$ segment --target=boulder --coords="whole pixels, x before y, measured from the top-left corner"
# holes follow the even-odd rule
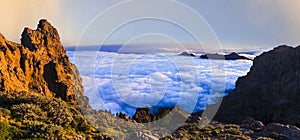
[[[295,125],[299,127],[300,125],[300,74],[300,47],[293,48],[293,47],[282,45],[268,52],[265,52],[254,59],[253,64],[246,76],[240,77],[236,82],[236,87],[228,96],[224,97],[218,112],[215,116],[215,119],[222,122],[240,123],[249,116],[266,124],[276,122]]]
[[[274,133],[275,131],[275,133],[283,135],[285,138],[293,140],[299,140],[300,138],[300,129],[298,127],[291,125],[285,125],[277,123],[272,123],[267,125],[267,129],[270,133]]]
[[[257,121],[252,118],[248,118],[242,122],[241,127],[242,127],[255,131],[261,131],[265,129],[265,126],[261,121]]]
[[[201,117],[197,116],[191,116],[187,119],[186,123],[200,123],[201,119]]]
[[[140,139],[145,140],[159,140],[159,137],[152,134],[150,131],[144,130],[145,131],[134,132],[129,134],[129,136],[125,139],[130,140],[142,140]]]
[[[62,45],[60,39],[58,32],[46,19],[40,20],[36,30],[25,28],[22,34],[21,44],[19,44],[6,40],[2,34],[0,34],[0,91],[25,91],[50,97],[60,98],[72,104],[78,104],[74,96],[77,95],[82,96],[84,91],[79,73],[76,67],[70,62]]]

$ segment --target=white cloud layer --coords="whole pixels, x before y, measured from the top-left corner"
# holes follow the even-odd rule
[[[190,57],[180,56],[171,53],[161,54],[120,54],[108,52],[99,52],[97,59],[92,59],[93,52],[84,51],[76,53],[76,59],[75,63],[79,70],[83,78],[83,82],[85,89],[85,94],[90,98],[90,103],[94,108],[99,109],[110,110],[114,113],[119,112],[125,112],[131,115],[135,112],[135,107],[154,106],[173,106],[177,104],[188,111],[192,111],[195,103],[196,105],[195,110],[204,109],[205,105],[214,103],[218,97],[223,96],[225,90],[233,89],[237,78],[246,74],[252,64],[252,61],[243,60],[235,61],[226,61],[212,60],[210,61],[202,59]],[[73,62],[74,52],[69,51],[68,55]],[[212,69],[212,64],[216,64],[215,68],[218,73],[213,73],[214,69]],[[222,89],[222,83],[224,83],[225,89]],[[217,85],[212,89],[213,84]],[[224,67],[224,71],[220,70]],[[119,70],[112,70],[117,68]]]

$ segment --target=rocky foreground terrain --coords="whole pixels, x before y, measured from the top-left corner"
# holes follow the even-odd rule
[[[254,59],[250,72],[245,76],[238,79],[236,83],[236,87],[228,96],[224,97],[221,105],[217,113],[214,118],[214,121],[202,128],[201,128],[199,124],[201,112],[195,113],[188,117],[186,123],[178,129],[170,136],[166,137],[172,139],[182,139],[186,138],[191,139],[266,139],[289,139],[296,140],[300,139],[300,86],[300,46],[295,48],[286,45],[282,45],[262,54]],[[154,121],[155,115],[151,114],[145,115],[140,115],[150,111],[138,109],[133,118],[136,122]],[[215,106],[213,105],[207,107],[208,109]],[[167,114],[165,111],[163,114]]]
[[[286,124],[291,124],[300,127],[300,55],[300,47],[293,48],[288,46],[283,45],[262,54],[254,59],[253,64],[249,72],[246,76],[238,78],[235,89],[227,97],[223,98],[222,104],[217,115],[215,117],[216,120],[229,123],[240,123],[247,117],[252,117],[262,121],[265,123],[278,122]]]
[[[119,113],[115,116],[106,111],[95,111],[88,104],[88,98],[83,95],[84,91],[79,73],[75,66],[70,62],[62,45],[57,30],[46,20],[40,20],[36,30],[24,28],[20,44],[6,40],[0,33],[0,139],[124,139],[246,139],[300,139],[299,119],[300,65],[300,47],[294,48],[286,46],[281,46],[254,59],[254,64],[247,76],[238,79],[236,89],[226,97],[214,121],[210,122],[199,112],[189,115],[179,108],[161,108],[154,114],[150,113],[150,108],[138,108],[132,119],[123,113]],[[164,126],[179,127],[171,134],[162,133],[167,129],[147,126],[148,122],[155,122]],[[186,121],[182,123],[172,122],[175,116]]]
[[[59,35],[56,29],[50,23],[45,20],[40,20],[36,30],[25,28],[22,34],[21,44],[19,44],[6,40],[4,36],[0,33],[0,139],[14,139],[39,138],[52,139],[56,138],[63,139],[84,139],[88,138],[99,139],[108,139],[108,137],[99,132],[95,127],[88,122],[82,112],[91,112],[91,108],[88,104],[88,99],[83,95],[84,91],[81,78],[78,71],[75,66],[70,62],[65,50],[61,44]],[[105,112],[97,111],[92,112],[104,116],[112,116]]]
[[[179,126],[175,131],[170,134],[163,136],[159,135],[152,131],[146,130],[142,130],[138,132],[134,133],[136,135],[130,135],[130,139],[145,139],[156,140],[154,139],[169,140],[176,139],[180,140],[184,139],[199,140],[204,139],[225,140],[229,139],[248,140],[256,139],[259,140],[270,140],[274,139],[279,140],[296,140],[300,139],[300,129],[295,126],[287,124],[275,123],[271,123],[267,124],[249,117],[244,120],[240,123],[225,123],[219,122],[214,120],[210,122],[207,118],[202,116],[202,112],[198,112],[188,115],[181,111],[176,111],[185,117],[186,121]],[[146,123],[155,122],[168,116],[166,115],[171,113],[175,109],[168,107],[170,108],[160,108],[160,111],[154,114],[150,113],[150,108],[138,108],[136,112],[132,118],[129,117],[122,113],[121,113],[116,116],[131,122]],[[170,121],[175,118],[169,118],[164,121],[166,122]]]

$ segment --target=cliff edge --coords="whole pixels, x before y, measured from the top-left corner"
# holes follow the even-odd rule
[[[62,45],[60,39],[58,32],[46,19],[40,20],[36,30],[25,28],[22,34],[21,44],[19,44],[9,41],[0,33],[0,135],[0,139],[31,139],[35,138],[50,139],[112,139],[102,133],[89,122],[82,112],[96,113],[103,118],[111,118],[113,115],[99,111],[93,111],[88,102],[88,98],[83,95],[84,91],[79,73],[76,67],[70,62]]]
[[[84,90],[82,85],[82,81],[79,75],[77,68],[70,62],[62,45],[60,39],[58,32],[46,19],[40,20],[36,30],[25,28],[22,34],[21,44],[19,44],[6,40],[2,34],[0,34],[0,91],[26,91],[43,95],[50,97],[60,98],[72,104],[76,104],[75,94],[79,95],[83,95]]]
[[[295,125],[299,127],[300,125],[300,60],[300,46],[294,48],[286,45],[282,45],[262,54],[254,59],[252,67],[246,76],[238,78],[235,89],[226,97],[224,97],[220,108],[215,118],[216,120],[224,122],[232,122],[239,123],[248,116],[267,123],[276,122]]]

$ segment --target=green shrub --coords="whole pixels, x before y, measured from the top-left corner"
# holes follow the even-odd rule
[[[4,122],[0,122],[0,132],[1,136],[0,134],[0,139],[11,139],[12,137],[12,135],[10,131],[10,127],[8,123]]]
[[[35,138],[54,139],[58,138],[63,139],[72,139],[77,136],[83,138],[87,137],[91,137],[100,139],[104,138],[103,134],[98,131],[90,124],[88,122],[80,111],[73,106],[62,100],[54,98],[50,98],[43,96],[28,93],[24,92],[12,92],[10,93],[0,93],[0,108],[3,108],[0,114],[0,118],[1,117],[9,115],[11,117],[5,118],[5,122],[1,122],[0,127],[0,140],[5,139],[20,139],[18,138],[27,139],[25,138],[31,139]]]
[[[0,138],[1,140],[3,139],[7,139],[20,138],[22,137],[24,132],[17,128],[13,126],[11,126],[6,122],[0,122]]]
[[[6,108],[3,112],[7,115],[10,115],[11,113],[11,111],[7,109]]]

